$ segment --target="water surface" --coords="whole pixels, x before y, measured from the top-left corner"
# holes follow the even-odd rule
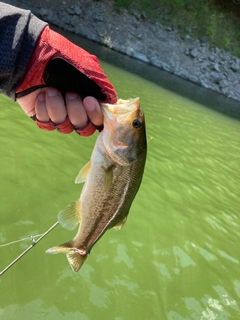
[[[238,103],[179,79],[159,70],[117,54],[111,55],[107,49],[75,37],[73,39],[101,58],[101,64],[122,99],[140,96],[147,122],[147,136],[152,138],[148,145],[148,158],[141,188],[132,206],[128,220],[122,231],[109,230],[95,246],[79,273],[72,272],[64,255],[45,255],[45,249],[71,239],[77,233],[64,230],[59,226],[0,278],[0,317],[7,320],[24,319],[44,320],[61,319],[75,320],[110,319],[118,320],[147,319],[199,319],[203,320],[238,319],[240,315],[240,255],[239,251],[240,233],[239,219],[240,199],[240,128]],[[73,184],[80,169],[89,159],[97,134],[87,139],[81,138],[74,133],[64,136],[56,132],[45,132],[38,129],[33,122],[26,117],[17,105],[4,96],[0,96],[0,117],[1,121],[0,150],[1,154],[0,163],[0,245],[23,237],[43,233],[56,221],[57,213],[69,203],[78,198],[82,186]],[[27,247],[32,241],[26,241],[0,248],[0,271]]]

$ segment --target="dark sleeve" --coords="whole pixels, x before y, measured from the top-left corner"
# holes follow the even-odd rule
[[[42,21],[35,16],[31,14],[31,12],[27,10],[23,10],[4,3],[0,2],[0,92],[8,96],[13,99],[15,99],[15,92],[20,83],[23,78],[29,61],[35,46],[37,40],[43,29],[48,23]]]

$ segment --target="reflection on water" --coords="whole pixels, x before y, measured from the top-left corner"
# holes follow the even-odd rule
[[[21,306],[17,305],[11,305],[7,306],[4,310],[0,308],[0,315],[2,319],[17,319],[29,319],[40,320],[44,319],[48,320],[55,319],[64,320],[62,319],[74,320],[79,319],[84,320],[88,320],[88,317],[84,314],[80,312],[71,312],[61,313],[56,306],[46,307],[44,306],[44,302],[40,298],[30,302],[26,304]]]
[[[117,256],[114,260],[115,263],[120,263],[122,262],[126,264],[130,269],[133,268],[133,262],[132,260],[127,253],[127,249],[126,246],[119,244],[117,246]]]
[[[117,320],[148,319],[204,319],[239,319],[239,308],[240,289],[239,272],[239,255],[240,229],[239,225],[240,191],[240,138],[239,105],[232,101],[193,85],[141,63],[130,60],[126,57],[112,58],[107,49],[93,46],[91,50],[102,57],[102,66],[115,86],[120,97],[125,99],[140,95],[147,122],[147,136],[152,138],[148,145],[148,157],[142,185],[132,207],[127,223],[121,231],[109,230],[96,245],[79,273],[72,272],[64,255],[49,256],[44,253],[46,249],[73,237],[74,233],[58,227],[53,231],[13,267],[0,278],[0,315],[2,319],[44,319],[113,319]],[[80,187],[73,182],[79,170],[89,159],[97,135],[84,140],[75,134],[61,136],[56,132],[42,132],[22,113],[20,109],[6,98],[1,95],[0,102],[1,133],[0,137],[1,153],[0,179],[1,215],[0,244],[37,234],[43,233],[56,221],[57,213],[68,204],[79,197]],[[1,270],[28,246],[28,242],[22,242],[1,248],[0,270]],[[121,61],[124,67],[130,61],[129,71],[134,69],[134,74],[119,68]],[[109,65],[106,60],[115,60],[118,66]],[[145,73],[145,79],[140,77],[141,72]]]

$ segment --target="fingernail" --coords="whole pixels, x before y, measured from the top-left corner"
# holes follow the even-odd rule
[[[45,100],[45,93],[43,92],[38,95],[38,99],[40,102],[44,102]]]
[[[49,97],[53,97],[58,95],[58,90],[54,88],[51,87],[47,89],[47,93]]]
[[[85,108],[89,111],[94,111],[96,108],[96,102],[95,98],[90,97],[86,97],[84,100],[84,104]]]
[[[78,94],[74,92],[67,92],[66,94],[66,98],[69,100],[73,100],[77,98],[78,96]]]

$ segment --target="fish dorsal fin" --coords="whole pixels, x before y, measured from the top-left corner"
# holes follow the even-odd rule
[[[105,188],[106,192],[108,192],[112,184],[113,176],[113,166],[111,166],[107,168],[103,167],[105,175]]]
[[[69,230],[71,230],[75,229],[80,222],[81,218],[80,211],[80,205],[79,200],[76,201],[70,204],[65,208],[61,211],[59,212],[58,216],[58,220],[61,225],[65,228]]]
[[[127,217],[126,217],[114,226],[114,229],[118,230],[122,230],[121,229],[124,225],[127,219]]]
[[[87,176],[91,167],[91,161],[89,161],[80,171],[78,175],[75,180],[75,183],[78,184],[86,181]]]

